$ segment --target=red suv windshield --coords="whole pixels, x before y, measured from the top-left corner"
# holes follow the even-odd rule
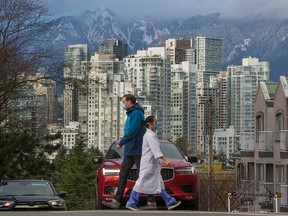
[[[184,159],[184,155],[183,154],[177,146],[173,143],[165,142],[165,143],[160,141],[160,148],[163,154],[168,158]],[[124,150],[125,146],[121,146],[123,147],[119,150],[116,149],[116,143],[113,143],[109,149],[107,153],[107,159],[111,159],[124,158]]]
[[[122,146],[120,150],[117,150],[116,147],[116,142],[112,144],[107,153],[107,159],[111,159],[124,158],[124,150],[125,146]]]
[[[170,158],[183,159],[184,157],[184,156],[177,146],[175,144],[171,143],[161,143],[160,141],[160,148],[162,152],[165,157]]]

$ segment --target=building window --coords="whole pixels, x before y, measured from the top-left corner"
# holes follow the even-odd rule
[[[241,162],[237,167],[237,178],[240,183],[241,180],[245,180],[245,167]]]
[[[276,140],[280,140],[280,131],[284,129],[284,115],[282,113],[278,113],[277,115],[276,113]]]
[[[276,179],[277,177],[276,182],[278,182],[280,184],[285,184],[284,171],[284,167],[283,165],[279,166],[281,165],[276,165]]]
[[[260,131],[264,131],[264,119],[263,115],[258,115],[256,118],[256,138],[258,142],[259,138],[259,133]]]
[[[257,164],[256,169],[256,177],[257,181],[264,181],[264,164]]]
[[[251,163],[252,162],[248,163],[248,179],[250,180],[254,180],[254,163],[253,162]]]
[[[274,175],[273,176],[274,170],[273,172],[274,168],[273,170],[273,164],[266,164],[266,182],[273,182],[273,177]]]

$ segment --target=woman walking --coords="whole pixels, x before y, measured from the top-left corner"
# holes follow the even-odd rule
[[[160,194],[162,198],[165,202],[168,209],[169,210],[173,209],[179,205],[180,205],[181,201],[177,201],[166,192],[161,174],[161,163],[160,158],[166,165],[170,166],[170,161],[165,157],[163,155],[160,149],[160,144],[157,136],[154,132],[157,128],[157,118],[154,116],[148,116],[145,121],[145,125],[147,129],[145,134],[143,138],[142,151],[142,155],[140,165],[140,170],[139,177],[136,182],[134,186],[129,199],[126,204],[126,208],[133,210],[139,210],[137,206],[139,199],[140,194]]]

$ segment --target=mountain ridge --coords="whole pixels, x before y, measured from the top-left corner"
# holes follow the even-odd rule
[[[98,48],[105,40],[113,38],[118,39],[128,45],[130,55],[141,49],[145,49],[150,46],[159,46],[159,39],[156,32],[157,27],[164,40],[171,38],[194,38],[198,36],[215,37],[223,39],[223,71],[229,65],[241,65],[243,58],[250,56],[259,58],[260,61],[269,61],[270,65],[270,79],[274,81],[278,81],[280,75],[285,75],[288,70],[288,19],[282,19],[278,18],[270,19],[260,16],[241,18],[222,18],[220,13],[192,16],[186,19],[172,19],[168,21],[158,20],[153,19],[142,16],[128,21],[123,21],[112,11],[108,8],[87,10],[82,16],[78,17],[68,16],[55,19],[48,37],[57,48],[64,53],[69,44],[87,43],[92,52],[96,52]]]

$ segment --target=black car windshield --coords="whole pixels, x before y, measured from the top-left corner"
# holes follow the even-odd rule
[[[174,143],[172,143],[164,142],[166,143],[160,142],[160,148],[164,156],[165,156],[168,158],[172,158],[183,159],[184,157],[183,155],[178,148]],[[124,158],[124,150],[125,146],[122,146],[120,150],[117,150],[116,147],[116,143],[113,143],[107,153],[107,158],[110,159]]]
[[[54,196],[55,194],[51,186],[48,182],[42,181],[2,181],[0,187],[0,196],[11,196],[9,195],[16,196]]]

